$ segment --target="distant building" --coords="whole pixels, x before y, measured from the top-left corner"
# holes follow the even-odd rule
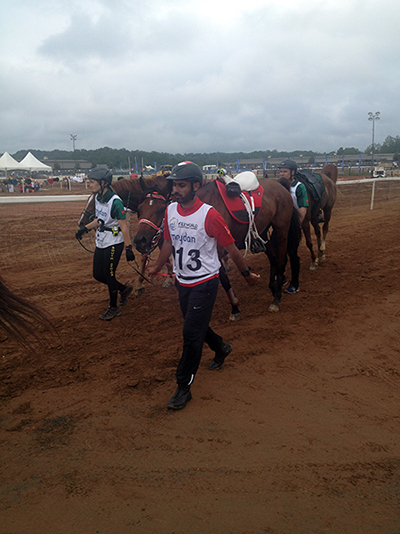
[[[58,170],[62,173],[67,172],[75,172],[78,168],[78,170],[89,171],[92,167],[92,163],[85,160],[60,160],[62,159],[54,160],[46,159],[46,164],[51,166],[53,170]]]
[[[296,162],[299,168],[314,167],[314,163],[318,167],[322,167],[329,162],[339,167],[344,166],[348,167],[350,166],[354,167],[359,165],[364,166],[372,166],[372,154],[359,153],[361,154],[343,155],[331,155],[305,156],[301,156],[290,158]],[[276,169],[279,164],[285,159],[288,159],[284,157],[274,158],[269,157],[264,159],[240,159],[240,171],[251,170],[255,171],[261,169]],[[378,161],[382,163],[387,162],[392,163],[394,154],[374,154],[374,159],[375,165]],[[227,169],[237,170],[238,161],[232,162],[224,162],[220,165]]]

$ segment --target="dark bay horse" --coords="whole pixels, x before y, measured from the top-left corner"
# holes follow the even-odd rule
[[[306,216],[302,224],[302,227],[307,246],[310,252],[312,262],[310,266],[311,271],[317,269],[318,265],[325,261],[326,239],[332,214],[332,210],[336,201],[337,193],[336,185],[338,174],[338,170],[336,166],[332,164],[326,164],[323,168],[320,174],[325,187],[325,191],[322,196],[321,203],[316,203],[311,194],[308,194],[309,204]],[[311,237],[310,224],[313,226],[315,234],[317,238],[317,256],[314,251]],[[324,221],[322,229],[322,239],[321,236],[321,230],[318,222],[319,206],[322,210],[324,215]]]
[[[267,179],[261,179],[260,183],[264,189],[261,208],[256,221],[257,229],[260,237],[267,242],[265,251],[270,261],[270,272],[269,287],[273,295],[273,301],[269,307],[269,311],[278,311],[282,295],[282,286],[287,253],[291,255],[293,251],[297,250],[301,237],[301,231],[297,211],[293,209],[293,200],[286,188],[276,181]],[[215,181],[211,181],[200,188],[196,194],[203,202],[211,205],[219,211],[225,220],[232,234],[239,249],[245,248],[245,240],[248,229],[248,224],[239,223],[229,213],[219,192]],[[168,199],[152,198],[151,193],[144,198],[139,208],[140,216],[139,221],[145,219],[153,223],[156,227],[161,225],[168,202]],[[139,224],[137,233],[134,239],[134,245],[142,254],[149,247],[154,235],[155,229],[149,224]],[[272,236],[268,240],[268,232],[272,228]],[[219,251],[221,257],[223,251]]]
[[[131,179],[124,179],[112,182],[112,188],[117,195],[122,199],[124,206],[133,212],[137,212],[143,196],[143,192],[147,190],[158,190],[166,199],[169,195],[170,189],[172,185],[170,180],[168,180],[163,176],[152,175],[145,178],[140,177]],[[220,271],[220,281],[227,295],[231,308],[230,320],[236,321],[240,319],[240,312],[238,306],[238,300],[234,293],[223,265]],[[78,226],[84,226],[94,219],[95,215],[95,195],[91,194],[78,222]],[[139,286],[135,291],[136,296],[141,295],[144,291],[143,278],[140,276]],[[172,271],[171,267],[167,266],[169,276],[163,286],[171,285],[172,281]],[[142,275],[144,275],[146,263],[146,259],[143,259],[140,271]],[[150,246],[145,253],[148,254]]]

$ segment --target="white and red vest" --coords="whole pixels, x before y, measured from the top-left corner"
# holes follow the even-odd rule
[[[183,285],[195,285],[205,281],[218,275],[220,267],[220,263],[217,251],[217,240],[207,235],[205,228],[205,221],[208,211],[214,208],[204,203],[197,211],[187,216],[183,216],[178,213],[178,203],[174,202],[168,208],[168,226],[171,238],[173,249],[173,266],[174,272],[179,283]]]

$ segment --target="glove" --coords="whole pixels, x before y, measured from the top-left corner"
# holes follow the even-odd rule
[[[128,262],[130,261],[134,261],[135,259],[135,257],[132,249],[132,245],[128,245],[126,248],[126,258]]]
[[[84,234],[88,233],[89,230],[84,226],[76,231],[75,235],[76,239],[80,240]]]

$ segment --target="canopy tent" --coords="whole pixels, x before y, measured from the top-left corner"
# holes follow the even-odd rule
[[[7,178],[7,171],[21,169],[20,163],[19,163],[8,153],[6,152],[1,156],[0,161],[0,170],[4,170]]]
[[[31,171],[29,172],[36,171],[52,171],[52,167],[47,165],[46,165],[38,160],[31,152],[28,152],[28,153],[19,164],[19,169],[23,169]]]

